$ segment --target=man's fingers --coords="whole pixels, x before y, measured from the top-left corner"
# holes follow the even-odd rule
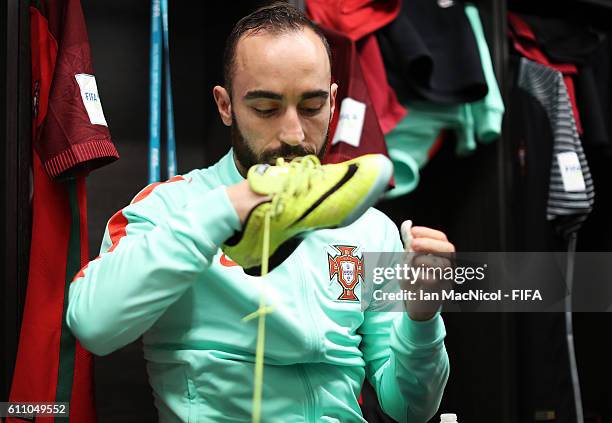
[[[442,240],[430,238],[416,238],[412,240],[412,248],[414,252],[429,253],[451,253],[455,251],[455,248],[453,244],[445,240]]]
[[[442,257],[434,255],[424,254],[417,254],[414,258],[411,265],[415,266],[438,267],[445,268],[451,266],[452,263],[450,259],[446,257]]]
[[[444,241],[448,241],[447,237],[445,233],[434,229],[422,226],[413,226],[412,229],[412,237],[415,238],[423,237],[426,238],[432,238],[438,240]]]
[[[404,249],[407,252],[412,252],[412,234],[411,232],[412,222],[411,220],[407,220],[402,223],[402,224],[400,229],[402,241],[403,241]]]

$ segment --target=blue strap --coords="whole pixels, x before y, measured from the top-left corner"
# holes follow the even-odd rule
[[[166,109],[167,159],[168,179],[176,175],[176,151],[174,127],[173,108],[173,102],[171,84],[170,62],[169,45],[168,18],[168,0],[161,0],[162,27],[163,32],[165,75]]]
[[[166,112],[167,159],[167,177],[170,178],[176,175],[176,149],[173,110],[173,102],[171,84],[168,23],[168,0],[152,0],[151,7],[151,39],[150,62],[150,98],[149,121],[149,183],[158,182],[160,178],[160,165],[161,111],[161,94],[162,71],[161,67],[162,55],[162,36],[163,38],[163,54],[165,78]]]
[[[149,184],[160,180],[160,170],[159,166],[160,158],[160,136],[161,82],[161,30],[160,7],[160,0],[152,0],[151,7],[151,30],[150,63],[150,97],[149,120]]]

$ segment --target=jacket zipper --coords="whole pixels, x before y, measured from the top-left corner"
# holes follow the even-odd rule
[[[298,365],[298,373],[302,381],[305,391],[305,422],[315,422],[314,410],[315,402],[313,389],[308,377],[305,365]]]
[[[311,324],[308,331],[309,343],[310,348],[312,352],[311,354],[313,359],[316,361],[319,357],[319,352],[321,349],[321,343],[319,335],[319,329],[317,323],[311,310],[311,299],[312,293],[307,290],[307,286],[305,278],[303,273],[299,273],[300,278],[302,287],[302,298],[304,298],[305,305],[306,311],[309,317],[308,322],[312,323]],[[300,257],[303,262],[307,262],[304,257],[300,253]]]
[[[311,292],[308,291],[305,278],[303,273],[300,273],[300,277],[302,288],[302,298],[304,298],[304,304],[309,318],[306,322],[310,322],[308,333],[309,343],[312,353],[311,352],[312,357],[316,359],[321,346],[320,343],[318,326],[311,309]],[[315,398],[313,389],[306,370],[306,364],[302,364],[298,366],[298,373],[302,381],[305,391],[305,410],[306,412],[304,417],[306,422],[315,422]],[[308,262],[305,260],[300,251],[300,257],[303,262]]]

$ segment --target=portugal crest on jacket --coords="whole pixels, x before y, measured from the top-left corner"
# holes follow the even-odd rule
[[[328,253],[328,260],[330,281],[336,279],[337,283],[342,287],[342,292],[336,300],[357,302],[359,299],[354,291],[360,280],[363,284],[364,270],[363,257],[356,256],[354,252],[357,248],[356,246],[336,245],[331,246],[340,254],[332,255]]]

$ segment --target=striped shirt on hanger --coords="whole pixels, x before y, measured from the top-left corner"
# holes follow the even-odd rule
[[[550,177],[547,207],[547,219],[555,221],[556,227],[560,234],[567,238],[570,234],[577,231],[590,213],[594,202],[594,192],[593,183],[589,168],[578,133],[569,97],[561,73],[544,65],[539,64],[525,58],[521,58],[518,79],[518,86],[527,91],[542,104],[548,115],[553,135],[552,163]],[[558,156],[563,153],[576,153],[584,182],[584,188],[568,190],[564,183]]]

